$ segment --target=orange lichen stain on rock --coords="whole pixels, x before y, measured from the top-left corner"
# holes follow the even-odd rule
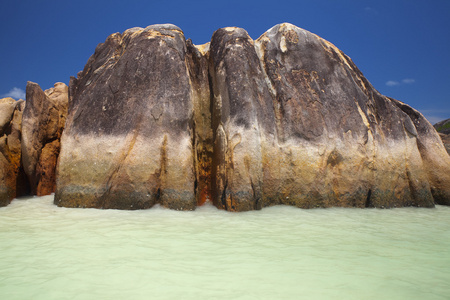
[[[206,202],[211,200],[212,198],[211,183],[211,171],[210,169],[205,172],[200,171],[199,182],[198,188],[199,194],[197,198],[197,205],[200,206],[204,205]],[[205,171],[204,168],[203,171]]]
[[[197,205],[200,206],[206,203],[207,201],[212,199],[211,183],[212,179],[212,171],[211,167],[212,163],[212,151],[209,146],[205,143],[199,147],[197,155],[197,174],[198,186],[197,188],[198,192],[197,201]]]
[[[56,168],[55,168],[60,149],[60,143],[58,139],[52,142],[45,145],[41,152],[41,156],[36,168],[37,184],[36,191],[36,195],[39,196],[49,195],[55,191],[56,185]]]
[[[211,194],[210,190],[206,187],[205,187],[200,191],[200,195],[198,199],[197,205],[200,206],[204,205],[205,203],[211,199]]]
[[[236,209],[234,205],[233,204],[233,200],[231,195],[228,195],[226,198],[226,209],[229,211],[236,211]]]
[[[297,44],[299,42],[299,38],[297,32],[296,34],[295,30],[289,30],[283,35],[285,36],[287,41],[293,44]]]

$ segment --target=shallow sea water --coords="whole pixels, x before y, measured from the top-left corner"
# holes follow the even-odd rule
[[[385,210],[377,209],[348,209],[341,208],[305,210],[286,206],[278,206],[250,212],[234,213],[218,210],[211,205],[205,205],[192,212],[180,212],[157,207],[148,210],[134,211],[59,208],[53,205],[53,196],[16,199],[8,206],[0,209],[0,299],[429,299],[450,299],[450,207],[438,206],[434,209],[406,208]]]

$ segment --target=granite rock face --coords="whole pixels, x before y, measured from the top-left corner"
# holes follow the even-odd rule
[[[253,43],[244,30],[236,28],[221,29],[215,32],[211,42],[211,54],[215,81],[213,127],[215,134],[214,162],[215,174],[214,200],[217,205],[228,210],[247,210],[278,204],[287,204],[305,208],[337,206],[364,207],[423,206],[430,207],[434,205],[432,190],[448,190],[449,179],[442,185],[438,184],[427,169],[417,144],[429,137],[436,138],[432,131],[420,137],[413,121],[402,109],[405,105],[381,95],[373,88],[349,58],[333,45],[313,34],[289,24],[282,24],[274,27]],[[449,172],[450,164],[447,156],[439,169]],[[419,124],[428,130],[432,126],[425,120]],[[441,164],[431,157],[429,163],[434,166]],[[441,150],[440,145],[434,148],[422,152]],[[441,197],[436,194],[438,204],[442,202]]]
[[[20,195],[21,177],[21,128],[22,116],[25,104],[23,100],[16,101],[11,98],[0,99],[0,207],[8,205],[12,199],[19,195]]]
[[[450,155],[450,134],[447,134],[439,133],[439,137],[440,136],[443,143],[448,154]]]
[[[450,119],[446,119],[446,120],[441,121],[433,125],[434,127],[438,132],[438,133],[449,134],[450,134]]]
[[[149,208],[157,203],[173,209],[187,210],[196,208],[196,178],[194,168],[194,121],[193,117],[194,101],[203,92],[194,90],[195,84],[202,86],[201,79],[191,78],[187,45],[182,31],[174,25],[156,25],[143,28],[130,29],[121,34],[112,34],[104,43],[99,45],[81,73],[70,81],[70,102],[66,128],[63,134],[55,198],[55,203],[60,206],[135,209]]]
[[[38,84],[28,81],[26,89],[26,105],[23,113],[22,128],[22,158],[24,170],[28,178],[31,188],[31,193],[39,196],[51,194],[55,191],[56,183],[56,169],[57,161],[60,149],[60,140],[62,132],[64,128],[68,106],[68,87],[63,83],[56,83],[53,88],[43,91]]]
[[[434,127],[438,132],[446,149],[450,156],[450,119],[446,119],[433,125]]]
[[[384,96],[377,92],[348,57],[332,44],[307,31],[286,23],[273,27],[254,42],[244,29],[224,28],[215,31],[209,44],[196,46],[184,38],[182,31],[174,25],[156,25],[128,30],[121,34],[112,34],[104,43],[99,45],[83,71],[71,80],[69,112],[59,160],[55,203],[60,206],[132,209],[147,208],[157,203],[173,209],[192,209],[209,199],[218,207],[232,211],[246,211],[278,204],[292,205],[304,208],[337,206],[350,207],[387,207],[414,206],[433,207],[435,203],[448,205],[450,198],[450,158],[434,128],[420,113],[403,103]]]
[[[432,125],[425,119],[421,113],[401,102],[393,100],[399,108],[401,108],[411,119],[417,132],[416,140],[418,149],[419,149],[423,163],[423,167],[429,181],[432,194],[436,204],[446,205],[450,205],[450,157],[446,151],[441,139]]]

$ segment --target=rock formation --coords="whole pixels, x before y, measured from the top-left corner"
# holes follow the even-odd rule
[[[26,88],[26,105],[23,113],[22,128],[22,139],[21,143],[22,151],[22,159],[25,172],[29,180],[32,194],[40,196],[53,193],[55,189],[56,178],[55,177],[57,160],[60,149],[60,139],[65,123],[68,106],[68,87],[63,83],[56,83],[53,88],[43,91],[38,84],[29,81]]]
[[[377,92],[348,57],[332,44],[307,31],[286,23],[273,27],[254,42],[244,29],[226,28],[217,30],[208,44],[196,46],[174,25],[155,25],[144,28],[135,28],[109,36],[105,42],[99,45],[78,77],[71,79],[69,109],[58,166],[55,202],[58,206],[133,209],[148,208],[157,203],[173,209],[193,209],[209,198],[217,207],[233,211],[251,210],[278,204],[286,204],[304,208],[337,206],[360,207],[433,206],[437,204],[450,204],[450,160],[434,128],[420,113],[403,103],[384,96]]]
[[[194,168],[194,126],[193,119],[194,99],[199,97],[193,86],[201,83],[190,77],[187,53],[187,47],[182,31],[174,25],[163,25],[129,29],[122,34],[112,34],[104,43],[99,45],[81,73],[70,81],[70,103],[66,129],[63,134],[55,198],[55,203],[62,206],[131,209],[149,208],[156,203],[175,209],[194,209],[197,202],[195,195],[196,178]]]
[[[449,134],[450,134],[450,119],[446,119],[446,120],[441,121],[433,125],[433,126],[436,130],[438,133]]]
[[[0,207],[8,205],[12,199],[19,195],[20,195],[21,177],[20,171],[21,163],[21,130],[22,114],[26,103],[22,100],[17,101],[11,98],[4,98],[0,100]],[[19,186],[19,194],[17,190],[17,186]]]
[[[439,137],[440,136],[445,148],[446,149],[448,154],[450,155],[450,134],[439,133]]]
[[[446,119],[433,125],[439,134],[446,149],[449,155],[450,155],[450,119]]]

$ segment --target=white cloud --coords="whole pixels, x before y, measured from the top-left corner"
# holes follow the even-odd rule
[[[402,83],[406,84],[410,84],[415,83],[415,79],[410,78],[406,78],[402,80]]]
[[[391,81],[387,81],[386,84],[388,86],[396,86],[400,84],[398,81],[394,81],[390,80]]]
[[[1,95],[2,98],[6,97],[10,97],[16,99],[16,100],[21,99],[25,99],[26,96],[25,91],[22,90],[22,89],[15,87],[8,92],[8,93]]]
[[[390,80],[386,82],[386,85],[391,87],[396,86],[403,84],[411,84],[415,83],[415,79],[411,78],[405,78],[400,81]]]

